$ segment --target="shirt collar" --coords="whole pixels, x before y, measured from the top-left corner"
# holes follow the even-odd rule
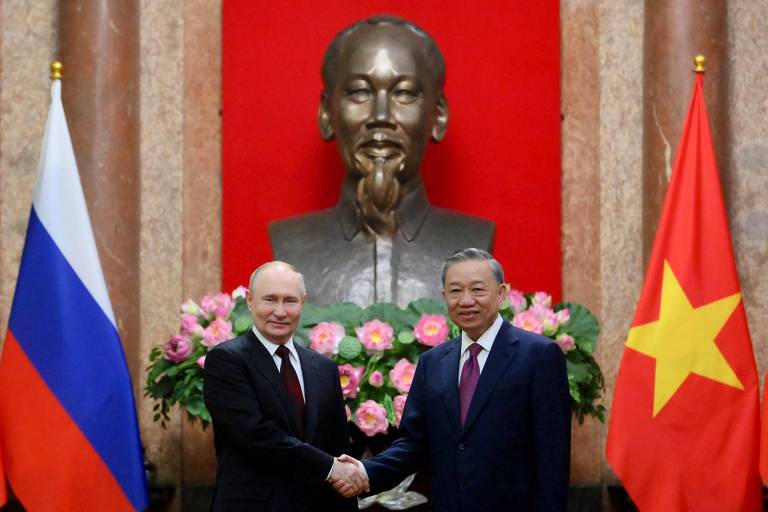
[[[418,235],[430,211],[430,205],[423,185],[420,181],[417,186],[403,197],[395,212],[398,228],[408,242],[413,241]],[[362,223],[356,203],[356,196],[352,187],[343,186],[336,212],[345,240],[352,240],[362,228]]]
[[[268,351],[270,355],[274,357],[276,352],[280,345],[275,343],[271,341],[265,336],[253,325],[252,330],[253,332],[262,344]],[[289,350],[294,357],[298,360],[298,354],[294,344],[292,336],[291,336],[288,341],[284,344]]]
[[[492,325],[482,334],[476,342],[483,347],[486,351],[490,352],[496,337],[503,323],[501,316],[497,314],[496,318]],[[465,352],[473,342],[463,330],[461,336],[461,355]]]

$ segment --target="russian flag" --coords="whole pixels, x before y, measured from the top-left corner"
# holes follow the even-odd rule
[[[146,480],[131,383],[88,216],[61,99],[61,82],[55,79],[45,133],[39,171],[15,293],[0,363],[0,457],[13,492],[29,511],[117,511],[142,510],[148,505]]]

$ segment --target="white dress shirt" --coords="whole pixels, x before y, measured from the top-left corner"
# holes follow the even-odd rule
[[[483,368],[496,337],[502,325],[502,319],[500,315],[497,315],[496,319],[490,327],[475,341],[471,340],[463,330],[461,334],[461,354],[459,364],[458,382],[460,382],[462,372],[464,364],[470,356],[469,348],[472,343],[477,343],[482,346],[484,350],[481,350],[477,356],[477,360],[480,373],[482,373]]]
[[[299,381],[304,399],[306,403],[306,396],[304,387],[303,374],[297,351],[291,336],[285,344],[289,351],[289,359],[294,369]],[[282,365],[282,359],[276,352],[280,345],[272,342],[255,327],[252,328],[253,332],[272,357],[279,373]]]

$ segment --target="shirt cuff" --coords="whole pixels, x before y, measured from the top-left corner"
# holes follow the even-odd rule
[[[333,471],[333,468],[336,463],[336,459],[334,456],[333,461],[325,480],[326,482],[330,481],[331,475]]]

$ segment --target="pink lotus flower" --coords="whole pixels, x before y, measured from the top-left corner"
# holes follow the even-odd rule
[[[371,437],[380,433],[386,433],[389,427],[386,409],[380,404],[372,400],[365,400],[359,407],[355,413],[355,421],[358,427],[362,432]]]
[[[185,360],[190,354],[192,350],[192,345],[186,337],[175,335],[169,339],[164,348],[164,358],[175,363]]]
[[[392,347],[392,342],[394,334],[393,328],[387,323],[375,319],[365,323],[360,327],[355,329],[357,337],[369,353],[374,352],[381,352]]]
[[[389,376],[395,388],[402,393],[409,393],[415,371],[416,365],[412,363],[406,358],[401,358],[395,365],[393,369],[389,372]]]
[[[232,296],[233,301],[237,299],[238,298],[246,298],[246,293],[249,289],[246,287],[241,285],[236,288],[236,289],[232,291],[231,298]]]
[[[359,390],[359,384],[365,371],[365,367],[353,367],[350,363],[338,366],[341,386],[344,399],[345,398],[355,398]]]
[[[212,347],[222,342],[232,338],[232,324],[228,321],[217,318],[208,325],[202,332],[202,344],[207,347]]]
[[[407,398],[407,394],[397,395],[399,396],[394,397],[393,401],[393,405],[395,414],[395,424],[399,427]]]
[[[383,374],[379,371],[373,371],[369,377],[368,381],[371,386],[378,388],[383,386],[384,382],[384,378]]]
[[[534,311],[528,310],[517,314],[514,318],[512,324],[517,327],[534,333],[543,334],[543,326],[541,321]]]
[[[196,362],[197,365],[202,369],[204,369],[206,357],[205,355],[200,357],[199,357]]]
[[[200,313],[200,309],[198,305],[193,300],[189,299],[181,305],[181,312],[184,314],[198,315]]]
[[[183,314],[181,318],[181,334],[187,336],[191,337],[197,335],[202,335],[203,329],[198,320],[198,316],[191,314]]]
[[[200,303],[200,313],[206,318],[210,318],[215,311],[217,306],[212,297],[208,295],[206,295],[201,298]]]
[[[508,299],[510,303],[510,307],[514,314],[519,313],[523,311],[527,308],[527,301],[523,292],[519,291],[520,290],[511,289],[508,295]]]
[[[544,335],[550,336],[556,332],[559,324],[556,315],[553,310],[541,303],[534,303],[530,310],[538,317],[542,325],[542,331]]]
[[[561,326],[569,322],[570,320],[570,314],[568,308],[564,308],[556,312],[556,316],[558,324]]]
[[[573,337],[567,334],[560,334],[555,338],[555,342],[559,345],[561,349],[564,353],[574,349],[575,347],[575,341]]]
[[[200,308],[203,315],[207,318],[215,317],[216,318],[226,318],[232,310],[234,306],[233,300],[229,294],[223,293],[217,293],[212,297],[207,295],[201,298]]]
[[[533,294],[532,299],[532,304],[541,304],[547,307],[551,307],[552,299],[551,295],[542,291],[540,291]]]
[[[335,322],[321,322],[309,331],[310,348],[319,353],[329,356],[338,354],[339,343],[345,334],[345,330],[343,326]]]
[[[417,340],[422,344],[430,347],[439,345],[447,340],[449,333],[449,328],[445,316],[441,315],[433,315],[423,314],[414,328],[414,334]]]

